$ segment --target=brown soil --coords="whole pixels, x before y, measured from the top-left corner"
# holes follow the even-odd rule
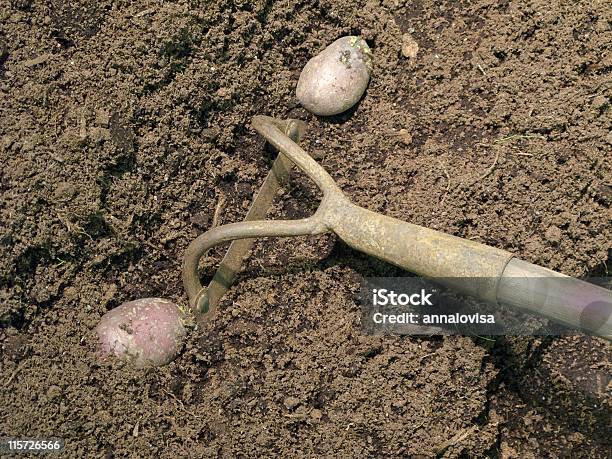
[[[361,335],[356,294],[362,276],[399,275],[403,272],[349,249],[333,236],[259,241],[238,281],[223,300],[218,317],[191,333],[181,357],[165,368],[136,371],[114,362],[96,362],[91,330],[106,311],[134,297],[161,296],[186,304],[179,276],[182,251],[195,236],[210,227],[220,202],[220,224],[241,220],[271,164],[262,140],[248,127],[253,114],[307,119],[310,129],[304,143],[356,203],[391,216],[506,249],[527,260],[575,276],[606,275],[611,264],[612,138],[610,131],[612,12],[609,2],[471,1],[360,2],[351,0],[279,1],[84,2],[0,0],[0,239],[1,396],[0,435],[66,439],[66,457],[182,456],[439,457],[607,457],[610,451],[611,371],[609,343],[590,338],[504,339],[373,337]],[[349,114],[329,119],[313,117],[298,106],[293,92],[302,65],[327,44],[345,34],[362,34],[375,53],[374,75],[364,100]],[[319,195],[297,172],[269,218],[295,218],[313,212]],[[416,58],[402,58],[402,35],[409,32],[420,47]],[[226,247],[209,255],[202,275],[210,278]]]

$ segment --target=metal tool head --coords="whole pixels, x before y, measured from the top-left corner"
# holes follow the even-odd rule
[[[183,263],[183,279],[185,288],[189,297],[190,305],[198,315],[203,315],[213,311],[223,295],[232,284],[241,267],[242,262],[252,246],[254,239],[250,238],[240,238],[241,229],[251,233],[258,227],[243,223],[264,219],[277,191],[288,182],[292,162],[280,152],[274,163],[263,184],[257,193],[242,224],[227,225],[218,229],[212,233],[208,232],[197,239],[189,246]],[[197,270],[200,257],[211,247],[227,240],[233,241],[211,281],[207,287],[203,287],[200,282]],[[298,145],[306,129],[306,123],[302,121],[293,119],[281,120],[265,117],[264,121],[281,132]],[[257,123],[258,117],[253,123],[256,128],[261,125]],[[226,226],[230,227],[228,232]]]

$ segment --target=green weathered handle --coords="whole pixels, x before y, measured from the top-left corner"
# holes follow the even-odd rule
[[[511,253],[482,244],[416,225],[370,211],[346,202],[325,213],[327,225],[349,246],[423,277],[445,279],[447,284],[455,289],[493,303],[497,302],[497,282],[512,257]],[[456,283],[452,278],[458,278]]]

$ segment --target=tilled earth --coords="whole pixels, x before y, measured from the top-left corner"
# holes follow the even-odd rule
[[[401,276],[402,271],[353,251],[331,235],[258,241],[237,282],[223,300],[217,317],[193,329],[179,358],[165,368],[138,370],[95,358],[92,330],[104,312],[130,299],[158,295],[186,305],[180,278],[181,255],[192,238],[213,226],[241,220],[271,164],[271,154],[248,125],[255,114],[305,119],[310,125],[303,147],[321,162],[352,200],[372,210],[511,251],[521,258],[573,276],[606,276],[611,263],[612,139],[611,127],[612,11],[609,2],[533,1],[243,1],[115,2],[0,0],[0,309],[1,373],[0,436],[66,439],[66,457],[286,456],[321,457],[609,457],[612,401],[610,345],[594,338],[373,337],[361,334],[357,293],[363,276]],[[329,119],[313,117],[298,106],[294,91],[302,65],[334,39],[356,33],[367,39],[375,56],[373,77],[363,101],[350,113]],[[278,198],[268,218],[298,218],[313,213],[320,195],[306,179],[294,172],[292,182]],[[201,276],[209,279],[227,247],[219,247],[207,255]],[[406,33],[420,46],[416,57],[401,56]]]

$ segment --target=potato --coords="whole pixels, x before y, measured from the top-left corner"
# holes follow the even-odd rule
[[[100,355],[104,357],[112,354],[121,359],[129,361],[137,367],[165,365],[173,360],[181,349],[186,332],[183,322],[183,316],[178,306],[170,301],[159,298],[144,298],[123,304],[105,314],[96,328],[100,346]]]
[[[335,41],[307,63],[300,74],[296,92],[298,99],[304,108],[317,115],[329,116],[341,113],[349,109],[361,99],[367,87],[372,70],[371,51],[364,40],[356,36],[345,36]]]

